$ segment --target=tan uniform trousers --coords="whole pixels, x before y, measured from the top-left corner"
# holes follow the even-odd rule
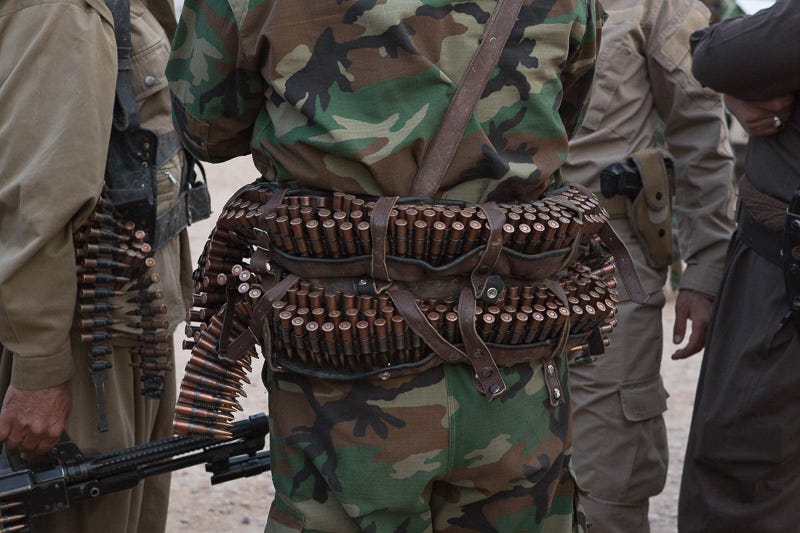
[[[176,389],[174,375],[168,373],[163,397],[159,400],[147,399],[139,393],[139,377],[130,366],[129,346],[112,345],[113,352],[107,359],[113,362],[113,368],[106,372],[106,394],[110,429],[105,432],[98,431],[94,386],[88,368],[88,360],[76,361],[71,387],[73,404],[67,433],[85,455],[92,455],[104,451],[124,448],[146,442],[171,436],[173,412],[176,399]],[[32,533],[159,533],[165,530],[171,476],[167,474],[146,479],[133,489],[107,495],[94,501],[77,504],[62,512],[46,515],[32,521]],[[4,396],[9,384],[12,359],[10,352],[4,349],[0,363],[0,390]],[[74,353],[85,353],[76,334],[72,339]]]
[[[665,485],[668,462],[668,445],[663,413],[666,409],[667,394],[660,376],[662,353],[662,309],[666,302],[663,292],[659,291],[652,294],[643,306],[623,300],[616,318],[619,324],[611,335],[611,344],[593,365],[570,366],[571,390],[574,414],[573,462],[579,485],[591,492],[582,501],[591,533],[641,533],[650,531],[648,519],[649,498],[660,493]],[[627,223],[615,221],[615,227],[628,246],[645,287],[652,287],[657,277],[665,277],[665,272],[644,266],[639,246],[628,232]]]

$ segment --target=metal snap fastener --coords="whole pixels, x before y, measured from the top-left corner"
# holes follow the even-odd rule
[[[148,75],[144,78],[144,82],[147,87],[153,87],[156,83],[156,79],[153,75]]]
[[[499,294],[497,289],[493,287],[491,287],[487,289],[486,294],[487,297],[493,300],[497,298]]]
[[[489,367],[485,367],[481,372],[482,377],[486,378],[490,377],[493,373],[493,370]]]
[[[498,394],[500,392],[501,388],[498,384],[495,384],[490,387],[490,393],[494,395],[494,394]]]
[[[553,375],[555,372],[555,367],[551,364],[547,366],[547,372],[551,375]]]
[[[560,389],[556,388],[553,391],[553,395],[555,399],[560,399],[561,397],[561,393]]]
[[[390,372],[386,371],[388,372],[382,372],[379,376],[380,379],[384,381],[388,380],[390,377]]]

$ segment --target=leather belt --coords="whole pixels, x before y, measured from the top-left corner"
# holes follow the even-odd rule
[[[741,240],[761,257],[765,259],[779,268],[783,269],[782,248],[783,250],[783,236],[782,232],[776,232],[769,229],[763,224],[757,221],[748,209],[742,204],[740,204],[738,226],[737,231]]]

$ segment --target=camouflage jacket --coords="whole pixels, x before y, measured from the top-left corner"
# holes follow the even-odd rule
[[[381,2],[298,0],[186,0],[167,72],[174,101],[174,119],[189,149],[200,159],[216,162],[252,152],[256,167],[267,179],[330,190],[378,195],[406,195],[421,159],[478,44],[496,1],[396,0]],[[472,201],[533,199],[561,176],[557,173],[567,154],[567,139],[577,128],[591,84],[603,13],[596,0],[527,0],[440,188],[441,197]]]

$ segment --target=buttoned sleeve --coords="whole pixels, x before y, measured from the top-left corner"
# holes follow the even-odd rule
[[[665,124],[665,138],[668,150],[674,158],[676,182],[675,209],[681,253],[687,265],[681,281],[681,288],[695,290],[713,296],[721,283],[727,245],[733,228],[732,211],[732,172],[734,163],[720,95],[701,87],[691,72],[690,33],[707,25],[708,13],[704,6],[691,0],[653,1],[646,28],[649,37],[647,47],[649,76],[655,105]]]
[[[167,69],[173,104],[173,122],[186,147],[199,159],[214,162],[220,162],[237,156],[249,154],[254,124],[263,103],[263,81],[255,63],[249,60],[240,45],[240,25],[246,15],[232,9],[226,0],[187,0],[183,8]]]
[[[0,243],[0,342],[15,354],[12,383],[19,388],[36,389],[57,385],[70,379],[74,365],[68,336],[75,312],[77,289],[73,232],[89,213],[102,187],[114,97],[116,59],[113,24],[106,6],[97,0],[60,0],[39,4],[12,2],[0,6],[0,107]]]

